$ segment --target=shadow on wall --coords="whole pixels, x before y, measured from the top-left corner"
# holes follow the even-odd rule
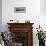
[[[40,0],[40,10],[42,14],[46,14],[46,0]]]
[[[0,31],[2,31],[2,0],[0,0]]]

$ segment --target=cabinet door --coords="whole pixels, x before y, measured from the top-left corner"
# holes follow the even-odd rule
[[[22,46],[32,46],[33,43],[31,42],[33,41],[32,37],[32,33],[30,32],[12,32],[12,36],[13,42],[15,42],[19,44],[20,43],[21,44],[22,42]]]

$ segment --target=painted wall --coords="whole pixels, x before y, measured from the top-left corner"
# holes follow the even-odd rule
[[[46,14],[46,0],[40,0],[40,5],[41,13],[42,13]]]
[[[2,31],[2,0],[0,0],[0,31]]]
[[[45,22],[46,18],[46,0],[40,0],[40,23],[44,30],[45,32],[46,30],[46,20]]]

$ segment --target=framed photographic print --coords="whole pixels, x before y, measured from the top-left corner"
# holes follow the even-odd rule
[[[15,7],[14,10],[15,13],[26,13],[26,7]]]

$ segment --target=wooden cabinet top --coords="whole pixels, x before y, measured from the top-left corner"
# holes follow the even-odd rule
[[[35,23],[6,23],[9,25],[33,25]]]

